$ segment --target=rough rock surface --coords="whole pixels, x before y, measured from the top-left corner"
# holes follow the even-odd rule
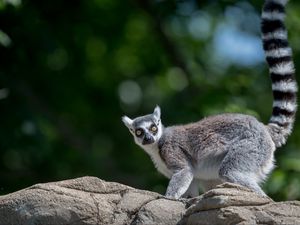
[[[25,189],[4,196],[0,196],[0,225],[73,225],[94,225],[107,224],[111,225],[132,224],[130,225],[151,224],[181,224],[216,225],[237,224],[241,225],[248,224],[300,224],[300,202],[294,201],[277,203],[267,198],[263,198],[243,187],[231,184],[223,184],[199,197],[194,199],[177,201],[165,198],[159,194],[147,191],[134,189],[134,188],[117,183],[107,182],[94,177],[84,177],[70,180],[35,185]]]

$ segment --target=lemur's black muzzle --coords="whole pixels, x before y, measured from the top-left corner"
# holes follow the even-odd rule
[[[154,138],[150,135],[146,133],[142,142],[143,145],[152,144],[154,142]]]

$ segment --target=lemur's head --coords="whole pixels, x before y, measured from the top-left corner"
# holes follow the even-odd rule
[[[160,117],[161,115],[160,107],[156,106],[153,113],[144,116],[138,117],[134,119],[130,119],[129,117],[125,116],[122,117],[122,120],[129,130],[134,137],[135,143],[141,146],[142,146],[155,144],[160,138],[162,134],[163,126],[162,126]]]

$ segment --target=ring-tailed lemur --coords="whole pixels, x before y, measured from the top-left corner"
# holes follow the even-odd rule
[[[294,75],[294,65],[292,59],[292,51],[288,44],[287,33],[284,23],[286,0],[266,0],[262,12],[262,32],[263,46],[268,64],[271,78],[274,99],[272,116],[268,124],[264,125],[255,118],[251,116],[239,114],[223,114],[206,118],[194,123],[183,125],[164,127],[161,122],[160,108],[157,106],[152,114],[131,119],[126,116],[121,118],[134,137],[135,142],[145,150],[151,157],[158,171],[170,179],[166,194],[167,197],[176,198],[183,196],[188,196],[192,197],[198,195],[198,186],[200,182],[206,191],[215,185],[224,182],[233,182],[247,187],[262,195],[266,195],[259,185],[274,168],[274,150],[285,143],[292,130],[297,106],[296,101],[297,85]]]

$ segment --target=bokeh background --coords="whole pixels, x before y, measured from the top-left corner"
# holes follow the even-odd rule
[[[121,117],[125,114],[131,117],[151,113],[157,103],[162,107],[162,122],[167,125],[196,121],[203,117],[223,112],[236,112],[250,114],[266,123],[271,115],[272,103],[271,86],[263,53],[260,35],[260,13],[262,1],[197,0],[131,0],[127,1],[113,0],[53,0],[49,1],[33,0],[0,0],[0,188],[1,195],[38,183],[72,178],[88,175],[123,183],[138,188],[164,193],[168,180],[156,171],[150,159],[134,142],[126,127],[121,123]],[[298,117],[294,131],[287,144],[276,152],[277,166],[263,188],[275,200],[300,199],[300,126]],[[300,69],[300,2],[295,0],[288,5],[287,25],[289,32],[289,39],[294,52],[296,67]]]

